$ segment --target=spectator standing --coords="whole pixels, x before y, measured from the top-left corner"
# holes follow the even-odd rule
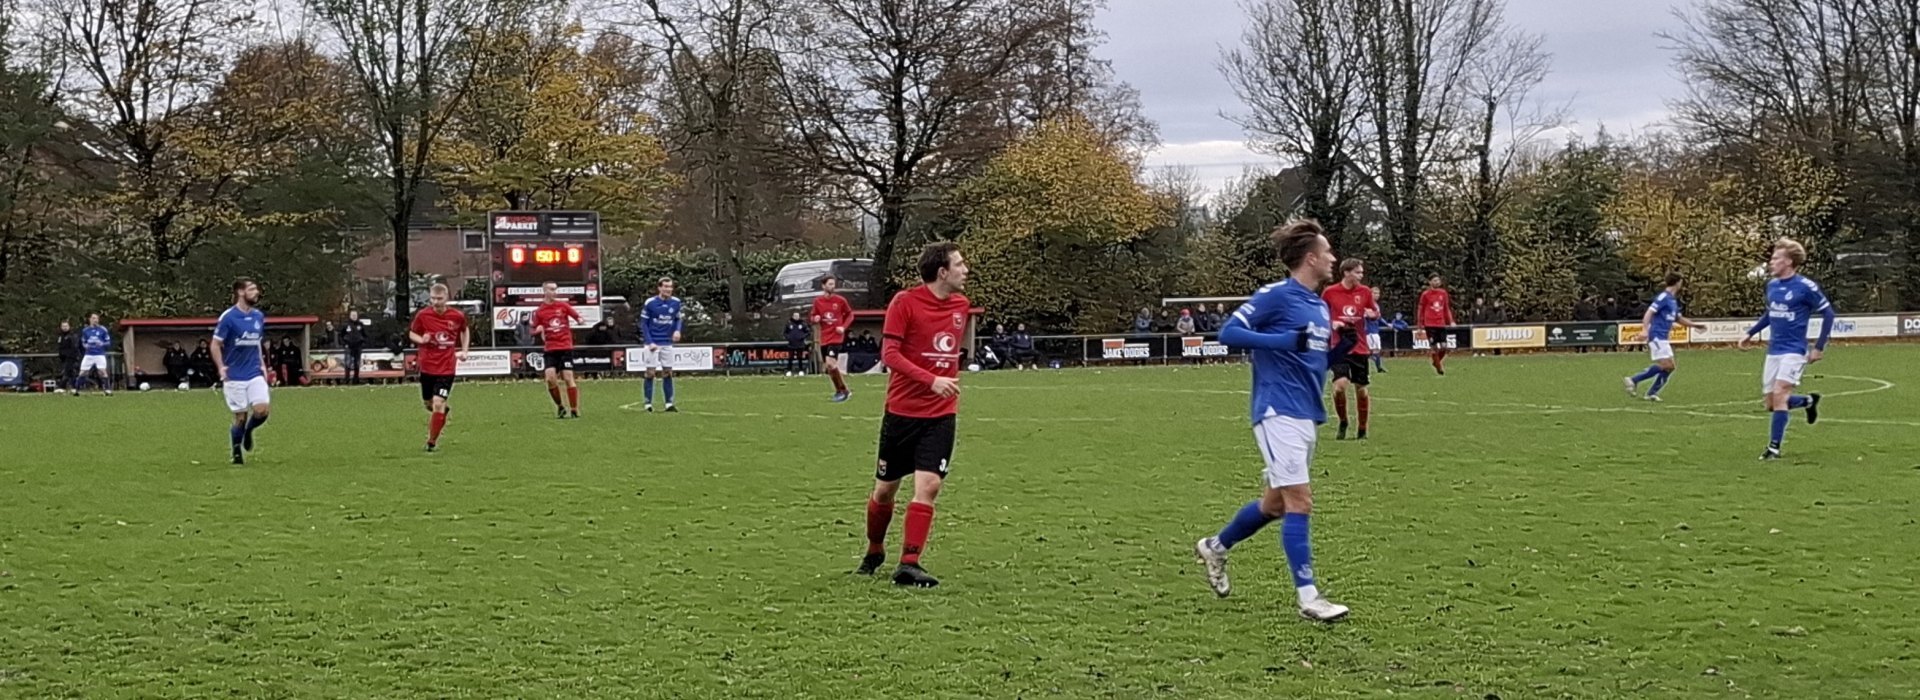
[[[1010,355],[1014,365],[1018,368],[1026,369],[1033,368],[1041,358],[1036,349],[1033,337],[1024,323],[1018,323],[1012,335],[1010,342]]]
[[[361,360],[367,339],[365,327],[357,311],[350,311],[348,319],[342,330],[340,340],[345,350],[344,369],[344,380],[350,384],[356,384],[360,381],[361,367]]]
[[[60,386],[78,395],[78,377],[83,348],[79,334],[74,331],[68,321],[62,321],[60,325],[60,334],[57,340],[57,353],[61,368]]]
[[[181,385],[186,383],[189,371],[189,360],[187,354],[178,343],[169,343],[163,357],[163,365],[168,373],[170,384]]]
[[[1154,319],[1150,309],[1143,306],[1135,315],[1132,324],[1132,330],[1135,335],[1149,335],[1152,331]]]
[[[189,367],[193,377],[205,382],[209,386],[214,386],[217,370],[211,354],[209,341],[204,338],[199,341],[196,349],[189,357]]]
[[[786,377],[805,376],[805,364],[803,358],[807,355],[808,342],[813,331],[798,311],[792,313],[784,331],[784,337],[787,343]]]
[[[1175,323],[1175,331],[1182,335],[1192,335],[1196,330],[1196,324],[1191,309],[1181,309],[1179,317]]]

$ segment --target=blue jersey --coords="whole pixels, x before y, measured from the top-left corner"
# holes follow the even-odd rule
[[[1816,283],[1806,277],[1797,275],[1789,278],[1771,280],[1767,286],[1767,312],[1755,329],[1764,326],[1770,330],[1768,355],[1808,354],[1808,333],[1812,316],[1816,313],[1822,314],[1825,321],[1816,347],[1823,349],[1833,326],[1833,310],[1829,301]]]
[[[1324,423],[1326,418],[1321,392],[1327,367],[1331,328],[1330,310],[1318,294],[1290,278],[1261,288],[1228,319],[1219,338],[1227,346],[1251,349],[1252,365],[1251,418],[1256,423],[1274,415]]]
[[[1680,315],[1680,304],[1677,299],[1671,292],[1663,291],[1651,303],[1650,308],[1653,313],[1651,322],[1645,329],[1647,340],[1669,340],[1672,329]]]
[[[81,330],[81,341],[86,355],[93,356],[105,356],[112,347],[111,332],[103,326],[88,325]]]
[[[1366,320],[1365,326],[1367,334],[1379,334],[1383,328],[1383,321],[1377,316]]]
[[[223,361],[226,368],[228,381],[249,381],[263,376],[261,350],[264,340],[265,314],[257,309],[243,311],[236,306],[224,312],[216,325],[214,339],[220,342]]]
[[[662,298],[656,295],[651,297],[644,303],[640,320],[642,338],[645,343],[652,345],[671,345],[673,341],[673,333],[682,330],[683,324],[682,301],[676,297]]]

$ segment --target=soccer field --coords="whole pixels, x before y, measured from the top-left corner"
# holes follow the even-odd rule
[[[1191,551],[1258,491],[1260,466],[1248,425],[1244,366],[966,374],[957,455],[924,562],[944,585],[916,591],[848,574],[858,562],[884,379],[857,377],[852,402],[830,405],[825,378],[680,378],[681,414],[641,414],[637,381],[583,383],[583,420],[555,421],[541,383],[460,384],[440,454],[422,453],[425,424],[416,387],[281,389],[248,467],[226,464],[226,418],[217,392],[0,397],[0,634],[0,697],[660,697],[664,698],[1093,697],[1894,697],[1920,697],[1920,509],[1920,346],[1839,347],[1808,371],[1807,389],[1826,393],[1820,425],[1794,418],[1782,463],[1759,463],[1768,425],[1758,403],[1761,354],[1687,350],[1660,406],[1628,399],[1619,379],[1647,365],[1641,352],[1459,359],[1437,378],[1419,357],[1394,361],[1377,377],[1372,439],[1337,443],[1325,427],[1315,465],[1315,557],[1323,591],[1355,612],[1336,626],[1299,621],[1274,526],[1234,550],[1234,597],[1213,597]]]

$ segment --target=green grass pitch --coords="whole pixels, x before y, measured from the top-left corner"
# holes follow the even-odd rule
[[[1324,591],[1355,610],[1347,622],[1326,627],[1298,620],[1274,527],[1234,551],[1234,597],[1213,598],[1190,551],[1258,490],[1260,468],[1247,422],[1244,366],[966,374],[958,452],[925,560],[943,587],[909,591],[848,575],[858,558],[884,379],[858,377],[851,403],[828,404],[826,379],[682,377],[680,415],[640,414],[637,381],[584,383],[584,420],[557,421],[540,383],[462,383],[440,454],[423,454],[425,422],[415,387],[280,390],[249,466],[227,466],[224,408],[215,392],[0,397],[0,697],[35,698],[858,698],[1825,697],[1920,697],[1920,507],[1920,346],[1840,346],[1808,371],[1807,388],[1828,396],[1819,426],[1794,417],[1783,463],[1758,463],[1768,427],[1757,400],[1761,354],[1684,350],[1662,406],[1627,399],[1619,379],[1647,365],[1641,352],[1460,359],[1436,378],[1421,358],[1394,360],[1377,380],[1372,440],[1337,443],[1325,427],[1314,469],[1316,562]]]

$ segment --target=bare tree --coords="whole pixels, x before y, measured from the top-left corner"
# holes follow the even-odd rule
[[[307,7],[329,31],[356,82],[358,101],[371,142],[379,147],[384,194],[381,204],[393,245],[395,314],[406,314],[411,307],[408,231],[423,182],[429,178],[431,155],[457,105],[472,84],[474,62],[458,62],[456,53],[471,43],[485,43],[499,28],[520,21],[535,0],[305,0]]]
[[[711,217],[704,217],[705,242],[717,255],[727,284],[729,312],[736,326],[746,323],[748,311],[741,255],[762,230],[756,226],[755,195],[779,177],[771,171],[780,161],[769,136],[783,130],[772,89],[780,68],[772,49],[776,27],[787,15],[771,0],[640,0],[650,21],[648,28],[666,59],[662,110],[674,150],[685,163],[691,187],[699,192]]]
[[[801,0],[783,35],[782,91],[806,154],[823,173],[846,184],[851,201],[879,222],[870,290],[881,300],[890,287],[894,251],[913,207],[959,174],[974,167],[1004,143],[1004,133],[983,133],[967,126],[988,123],[1009,88],[1009,72],[1056,17],[1021,0]]]
[[[111,136],[110,157],[120,172],[108,206],[130,219],[145,233],[147,254],[163,273],[179,262],[214,228],[232,223],[237,216],[236,191],[242,188],[244,165],[232,159],[209,129],[212,112],[204,107],[238,44],[233,41],[254,25],[249,5],[235,0],[133,0],[129,2],[99,2],[95,0],[46,0],[39,10],[49,27],[58,54],[71,68],[70,104]]]
[[[1366,142],[1361,127],[1365,115],[1363,61],[1365,53],[1360,37],[1358,0],[1247,0],[1241,4],[1248,20],[1239,46],[1223,50],[1219,65],[1245,108],[1245,112],[1230,116],[1248,132],[1256,150],[1297,161],[1304,174],[1305,192],[1297,211],[1324,223],[1336,248],[1345,250],[1344,230],[1352,205],[1354,151],[1364,151]]]
[[[1373,157],[1360,161],[1365,183],[1383,211],[1385,240],[1376,248],[1386,260],[1383,283],[1395,293],[1411,293],[1422,276],[1419,237],[1427,174],[1434,165],[1459,162],[1461,156],[1450,137],[1467,122],[1469,91],[1474,69],[1501,30],[1503,6],[1501,0],[1382,0],[1359,3],[1359,24],[1364,48],[1365,96]]]
[[[1470,70],[1467,87],[1476,119],[1469,151],[1473,157],[1472,196],[1472,215],[1467,233],[1462,283],[1469,289],[1483,290],[1495,288],[1494,271],[1500,269],[1500,237],[1494,217],[1511,195],[1507,184],[1519,155],[1534,144],[1541,133],[1564,122],[1564,111],[1543,109],[1528,102],[1529,93],[1546,77],[1550,62],[1538,36],[1508,29],[1480,55]]]

